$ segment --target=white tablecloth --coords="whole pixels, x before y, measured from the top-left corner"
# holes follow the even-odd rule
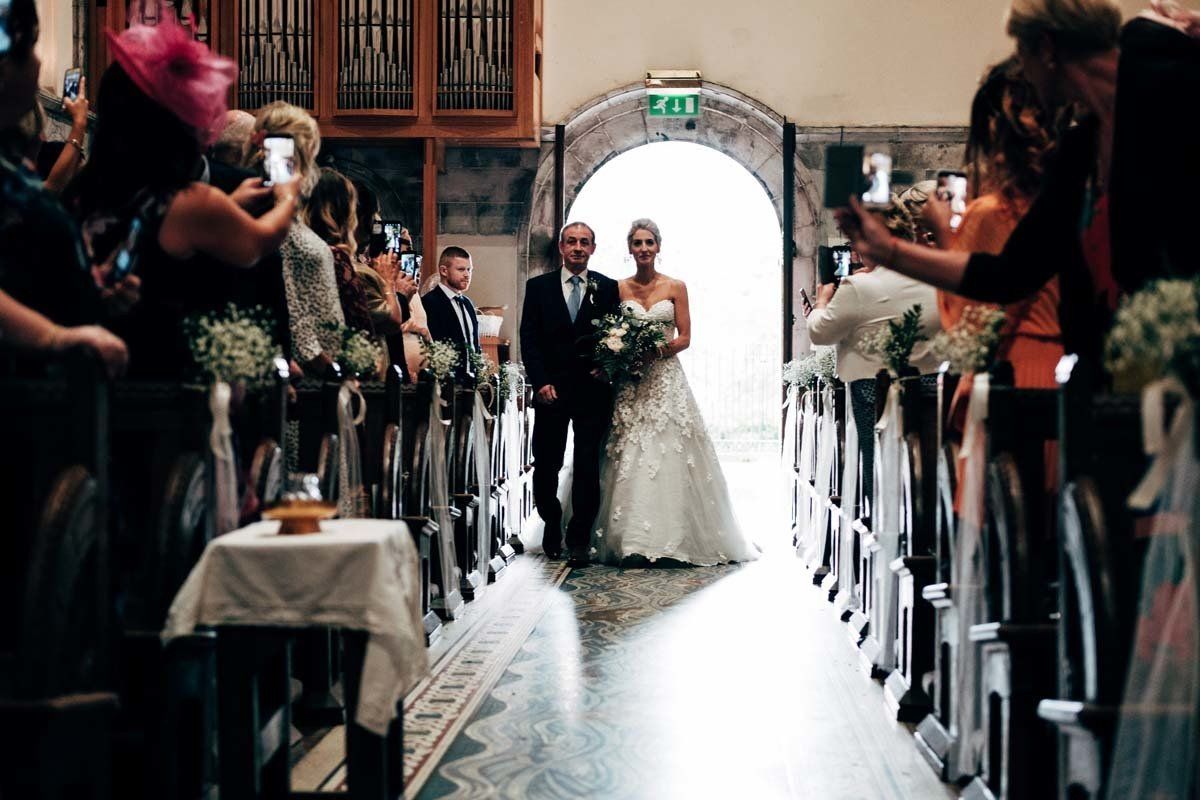
[[[367,631],[369,635],[355,720],[366,729],[384,736],[402,695],[430,671],[421,613],[419,560],[407,526],[401,521],[354,519],[324,521],[321,534],[277,536],[278,521],[262,521],[212,540],[171,605],[163,635],[165,640],[190,633],[198,626],[242,625],[304,628],[323,626]]]

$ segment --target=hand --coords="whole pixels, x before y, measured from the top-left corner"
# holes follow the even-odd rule
[[[836,283],[820,284],[817,291],[817,298],[815,308],[824,308],[830,303],[836,293],[838,287]]]
[[[402,228],[398,237],[401,247],[401,252],[412,252],[413,248],[411,234],[407,228]]]
[[[411,299],[418,291],[418,284],[409,276],[402,272],[398,272],[394,278],[393,285],[397,293],[404,295],[406,298]]]
[[[244,210],[253,215],[261,213],[269,207],[274,187],[266,187],[262,178],[254,177],[243,180],[230,196],[233,201]]]
[[[288,363],[289,371],[289,378],[302,378],[305,376],[305,372],[298,362],[291,358]]]
[[[543,404],[548,405],[557,401],[558,397],[555,386],[548,384],[539,389],[536,394],[537,401]]]
[[[380,276],[388,286],[394,286],[396,277],[399,270],[399,260],[397,255],[391,251],[387,251],[375,257],[371,262],[371,266]]]
[[[851,196],[849,208],[836,209],[835,215],[839,228],[850,241],[851,246],[861,254],[867,254],[875,261],[886,265],[894,250],[894,242],[891,234],[879,219],[864,208],[858,198]]]
[[[414,320],[410,319],[401,326],[402,333],[410,333],[415,334],[426,340],[432,340],[431,334],[426,326],[419,323]]]
[[[112,286],[104,286],[100,291],[100,297],[110,315],[119,316],[129,311],[140,299],[140,277],[130,274]]]
[[[96,353],[104,364],[109,377],[115,378],[123,374],[128,364],[128,348],[121,339],[102,327],[94,325],[60,329],[53,342],[52,349],[59,352],[81,346],[89,349]]]
[[[72,120],[72,132],[86,133],[87,124],[90,105],[86,95],[86,77],[80,77],[78,94],[75,100],[64,97],[63,102],[63,107]]]
[[[919,219],[920,223],[932,233],[936,242],[943,248],[949,241],[952,231],[950,223],[952,215],[950,199],[939,190],[929,197],[923,206]]]
[[[287,203],[295,203],[297,198],[298,193],[299,177],[285,183],[274,183],[271,188],[275,198],[276,205]]]

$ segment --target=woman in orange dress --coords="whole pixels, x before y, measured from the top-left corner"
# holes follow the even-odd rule
[[[956,231],[950,229],[950,202],[944,198],[925,204],[924,220],[943,249],[999,254],[1040,188],[1043,158],[1051,147],[1052,137],[1046,129],[1032,86],[1022,77],[1014,58],[990,68],[973,100],[966,155],[968,179],[976,196],[969,204]],[[1017,388],[1055,388],[1055,368],[1063,353],[1058,314],[1059,297],[1058,278],[1053,278],[1031,297],[1005,307],[1007,318],[997,356],[1012,363]],[[982,304],[939,289],[938,304],[943,330],[955,326],[967,306]]]

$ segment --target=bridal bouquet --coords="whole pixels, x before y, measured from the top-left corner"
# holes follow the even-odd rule
[[[280,349],[271,336],[273,326],[269,313],[257,306],[251,309],[242,309],[231,303],[221,312],[195,316],[184,319],[183,328],[192,357],[205,382],[226,382],[230,384],[242,384],[251,389],[266,385],[272,380],[274,359],[280,355]]]
[[[1167,372],[1173,372],[1194,395],[1200,386],[1200,281],[1194,280],[1158,280],[1123,300],[1105,344],[1105,365],[1120,388],[1138,389]]]
[[[666,343],[666,334],[662,323],[639,318],[628,311],[623,311],[606,315],[592,323],[598,328],[593,335],[595,342],[594,357],[598,367],[612,383],[639,381],[650,356]]]
[[[908,366],[912,351],[917,343],[928,339],[921,331],[921,305],[917,304],[904,313],[900,320],[888,320],[886,324],[864,337],[860,347],[862,354],[881,357],[894,377],[899,377]]]
[[[938,333],[931,342],[931,351],[935,358],[949,362],[954,373],[980,372],[989,368],[992,364],[1006,319],[1006,315],[1003,309],[982,305],[973,305],[966,308],[958,323],[951,329]]]

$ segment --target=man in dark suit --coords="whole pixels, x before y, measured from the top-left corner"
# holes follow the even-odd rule
[[[470,365],[470,353],[480,351],[478,320],[474,304],[464,294],[470,285],[473,269],[470,253],[461,247],[451,246],[444,249],[439,257],[438,268],[440,279],[438,286],[422,296],[422,304],[426,312],[428,328],[433,340],[452,342],[460,352],[459,366],[455,370],[455,378],[459,383],[474,385],[475,374]]]
[[[588,263],[595,250],[595,235],[590,226],[579,222],[566,225],[558,237],[562,268],[527,280],[520,326],[521,356],[536,394],[533,442],[534,465],[533,482],[535,505],[545,524],[543,547],[549,559],[561,557],[562,509],[557,495],[558,475],[563,463],[568,423],[573,423],[574,453],[571,519],[566,530],[571,566],[586,566],[589,561],[591,531],[600,502],[599,475],[600,449],[611,421],[613,395],[609,385],[594,377],[594,320],[616,310],[619,304],[618,283],[603,275],[588,271]]]

